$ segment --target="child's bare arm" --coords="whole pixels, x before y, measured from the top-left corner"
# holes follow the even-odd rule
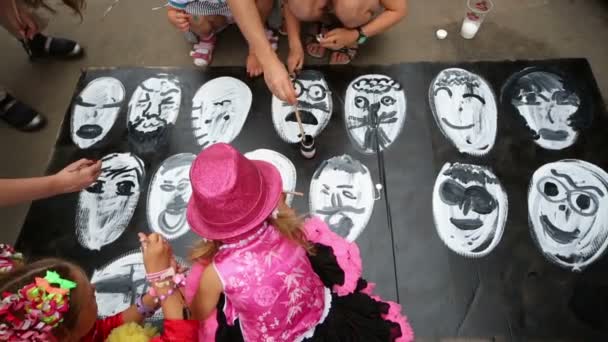
[[[187,32],[190,28],[189,21],[190,15],[186,13],[182,10],[169,6],[167,10],[167,14],[169,22],[175,27],[179,30],[183,32]]]
[[[216,307],[223,289],[219,276],[216,271],[214,266],[212,265],[205,268],[201,277],[198,290],[191,304],[191,311],[194,319],[201,320],[205,320],[213,311]]]
[[[299,21],[292,13],[288,6],[284,6],[283,11],[289,43],[288,69],[289,73],[293,73],[302,69],[304,59],[304,53],[301,38],[301,26]]]
[[[380,0],[380,4],[386,9],[374,19],[361,27],[366,36],[371,37],[383,33],[403,19],[407,14],[408,9],[407,0]]]

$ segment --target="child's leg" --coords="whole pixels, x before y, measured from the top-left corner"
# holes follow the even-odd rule
[[[209,65],[211,63],[216,43],[215,33],[226,25],[228,21],[226,17],[217,15],[203,16],[192,15],[190,22],[190,30],[199,37],[199,42],[195,44],[191,54],[194,64],[201,67]]]
[[[259,61],[250,48],[246,62],[247,70],[249,76],[254,77],[261,75],[263,71],[262,67]],[[263,23],[265,23],[268,17],[271,13],[274,5],[274,0],[256,0],[256,6],[258,10]],[[276,37],[269,36],[268,39],[273,41]],[[273,46],[276,50],[276,41]],[[269,34],[267,31],[267,37]],[[271,45],[273,44],[271,41]]]

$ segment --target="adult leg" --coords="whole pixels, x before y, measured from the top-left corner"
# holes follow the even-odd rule
[[[38,130],[44,127],[46,120],[43,116],[27,105],[15,98],[0,86],[0,119],[4,121],[8,124],[22,131],[33,131]]]
[[[246,65],[249,76],[254,77],[260,76],[263,73],[263,69],[258,59],[250,47],[248,56],[246,60]],[[272,11],[274,3],[274,0],[255,0],[257,8],[263,23],[265,23]],[[277,50],[278,39],[272,32],[270,29],[266,29],[267,38],[270,42],[274,50]]]

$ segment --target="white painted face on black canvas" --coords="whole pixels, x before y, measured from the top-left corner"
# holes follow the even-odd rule
[[[294,83],[296,94],[298,101],[298,108],[305,133],[314,137],[318,136],[330,121],[333,109],[332,100],[332,96],[327,83],[324,77],[320,72],[311,70],[305,70],[300,73]],[[273,96],[272,103],[272,118],[275,129],[281,138],[288,143],[298,143],[301,139],[301,135],[298,124],[294,107],[284,102]]]
[[[123,84],[117,79],[110,77],[100,77],[90,82],[82,91],[75,100],[74,106],[72,110],[71,129],[71,133],[72,139],[77,146],[83,149],[88,148],[100,141],[106,136],[113,126],[116,121],[125,97],[125,90]]]
[[[219,77],[206,83],[198,90],[193,99],[192,118],[193,133],[197,142],[203,149],[213,144],[221,142],[228,143],[232,142],[238,135],[243,127],[248,116],[252,101],[252,95],[251,91],[247,85],[238,79],[230,77]]]
[[[551,261],[561,266],[576,271],[580,271],[601,257],[605,251],[608,244],[608,174],[597,166],[581,160],[564,160],[547,164],[538,169],[534,174],[531,181],[528,197],[528,205],[529,217],[534,238],[544,255]]]
[[[393,143],[399,135],[404,125],[406,114],[406,98],[401,86],[398,82],[388,76],[380,75],[365,75],[357,78],[347,88],[345,100],[345,121],[350,138],[361,152],[370,154],[376,152],[376,144],[379,150],[383,150]]]
[[[476,156],[484,155],[493,148],[497,133],[497,108],[495,96],[489,84],[479,76],[463,69],[452,68],[441,71],[431,84],[429,92],[429,102],[435,119],[441,131],[457,148],[461,152]]]
[[[181,102],[181,90],[178,80],[170,76],[161,74],[146,80],[139,85],[135,90],[129,102],[128,123],[129,138],[141,151],[148,152],[153,152],[158,145],[166,138],[168,133],[175,123],[179,113]]]
[[[264,149],[258,149],[245,154],[245,157],[251,160],[258,160],[267,162],[275,166],[281,175],[283,187],[283,191],[290,192],[294,192],[297,181],[297,175],[295,166],[287,157],[282,154],[272,150]],[[286,197],[286,204],[290,206],[293,199],[293,195],[289,194]]]
[[[186,210],[188,202],[192,193],[189,177],[190,167],[196,156],[190,153],[183,153],[171,156],[164,161],[154,175],[150,183],[147,204],[147,219],[151,230],[162,235],[168,239],[175,239],[185,234],[189,231],[189,227],[186,221]]]
[[[560,150],[573,145],[579,134],[573,119],[580,106],[579,96],[575,92],[566,89],[562,78],[555,74],[541,71],[525,72],[514,75],[515,79],[511,80],[512,87],[511,92],[512,98],[507,99],[525,120],[529,129],[533,132],[535,141],[541,147],[552,150]]]
[[[83,247],[92,250],[98,250],[116,240],[122,235],[134,212],[138,202],[141,184],[144,176],[144,164],[138,157],[129,153],[113,153],[102,158],[102,171],[97,181],[87,188],[81,191],[79,196],[76,221],[76,231],[78,240]]]
[[[311,213],[320,217],[327,223],[331,230],[350,241],[354,241],[364,229],[372,215],[374,204],[374,187],[370,173],[366,166],[348,155],[335,157],[323,162],[315,172],[310,186],[309,201]]]
[[[448,248],[460,255],[468,257],[483,257],[492,251],[499,243],[503,234],[508,212],[508,201],[506,193],[497,177],[486,167],[470,164],[446,163],[442,168],[436,180],[433,192],[433,210],[435,226],[439,236]]]

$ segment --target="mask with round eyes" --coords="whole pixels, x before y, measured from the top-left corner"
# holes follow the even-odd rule
[[[580,160],[563,160],[558,162],[546,164],[537,170],[532,177],[528,198],[528,214],[534,239],[545,256],[553,262],[563,267],[579,271],[591,264],[603,254],[608,244],[608,174],[597,166]]]
[[[245,154],[245,157],[251,160],[258,160],[268,162],[277,168],[281,176],[284,192],[293,192],[297,183],[297,176],[296,169],[293,163],[284,155],[275,151],[266,149],[258,149]],[[293,199],[293,194],[287,194],[285,197],[285,202],[290,207]]]
[[[494,94],[490,86],[483,78],[464,69],[450,68],[440,72],[432,82],[429,91],[429,103],[436,122],[444,136],[449,139],[456,148],[461,152],[476,156],[484,155],[492,149],[496,140],[497,128],[497,107]]]
[[[345,121],[350,139],[360,151],[369,154],[389,147],[398,137],[404,125],[406,113],[406,98],[400,84],[388,76],[371,74],[358,77],[347,87],[345,102]]]
[[[320,72],[312,70],[303,70],[293,82],[298,102],[297,106],[305,133],[314,137],[318,136],[330,121],[333,109],[332,96],[327,83],[324,77]],[[295,108],[273,96],[272,103],[272,118],[275,129],[284,142],[293,143],[301,142],[301,135],[297,120]]]
[[[374,205],[374,188],[369,170],[366,166],[348,155],[335,157],[323,162],[315,172],[311,181],[309,197],[310,212],[322,218],[334,232],[351,242],[355,240],[365,228],[372,214]]]
[[[125,97],[125,90],[123,84],[117,79],[110,77],[100,77],[90,82],[75,99],[74,105],[72,110],[71,125],[71,133],[72,139],[77,146],[83,149],[91,147],[103,139],[111,129],[116,121]]]
[[[144,163],[136,156],[129,153],[113,153],[102,158],[102,171],[95,183],[80,192],[77,208],[76,223],[76,231],[78,240],[82,246],[91,250],[98,250],[116,240],[122,235],[134,212],[138,202],[140,191],[141,182],[144,176]]]
[[[588,124],[592,116],[586,112],[579,111],[581,104],[580,99],[576,92],[567,88],[563,78],[550,72],[541,71],[536,68],[529,68],[511,76],[503,88],[503,102],[511,104],[525,121],[527,126],[531,131],[536,143],[543,148],[551,150],[559,150],[569,147],[576,142],[580,128]]]
[[[219,142],[228,143],[232,142],[239,134],[248,116],[252,101],[252,95],[251,91],[247,85],[238,79],[231,77],[219,77],[205,83],[196,93],[192,101],[193,105],[192,112],[192,123],[193,133],[198,144],[203,148]]]
[[[433,192],[433,210],[435,226],[439,236],[446,246],[459,255],[475,258],[484,256],[490,253],[499,243],[503,234],[508,212],[508,199],[505,191],[497,177],[486,167],[469,164],[446,163],[442,168],[436,180]]]
[[[146,153],[153,152],[167,140],[170,129],[175,125],[179,112],[181,103],[181,89],[179,83],[175,78],[168,75],[161,74],[143,81],[135,90],[129,102],[128,119],[127,125],[130,141],[139,152]]]
[[[192,193],[189,177],[190,167],[196,156],[190,153],[184,153],[171,156],[164,161],[153,176],[150,183],[147,201],[147,213],[148,225],[153,231],[162,235],[168,239],[175,239],[185,234],[189,231],[189,227],[186,221],[186,210],[188,202]]]

